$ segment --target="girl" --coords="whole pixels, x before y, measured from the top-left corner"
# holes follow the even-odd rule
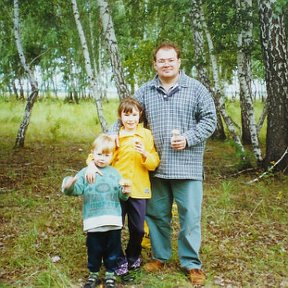
[[[118,136],[119,144],[114,155],[112,166],[118,170],[124,179],[129,179],[131,183],[131,193],[128,201],[121,201],[123,225],[127,214],[128,221],[129,237],[125,253],[122,250],[122,255],[119,260],[119,265],[115,272],[121,276],[123,282],[129,282],[133,280],[128,271],[139,269],[141,262],[140,256],[142,248],[141,244],[144,234],[144,223],[146,211],[146,201],[151,198],[151,191],[149,175],[149,171],[153,171],[158,167],[160,160],[154,146],[154,142],[151,131],[145,128],[139,123],[143,112],[143,108],[138,101],[131,97],[126,97],[120,103],[118,109],[118,115],[121,126]],[[89,167],[86,176],[89,183],[95,182],[95,172],[101,175],[94,165],[91,154],[87,161]]]
[[[146,129],[139,123],[142,115],[143,109],[138,101],[131,97],[126,97],[121,102],[118,108],[118,115],[121,125],[118,137],[120,147],[116,150],[114,158],[111,165],[118,170],[124,179],[130,179],[131,183],[131,193],[128,201],[121,201],[123,222],[124,225],[126,214],[128,219],[129,239],[124,253],[122,253],[122,258],[119,263],[119,267],[116,272],[118,275],[122,275],[122,279],[125,283],[125,274],[130,270],[134,270],[139,268],[141,263],[140,257],[142,248],[141,244],[144,234],[144,223],[146,211],[146,200],[151,198],[151,191],[149,175],[149,171],[154,171],[161,162],[154,146],[154,141],[150,130]],[[130,280],[128,276],[127,280]]]

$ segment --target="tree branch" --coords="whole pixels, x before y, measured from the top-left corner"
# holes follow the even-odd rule
[[[53,48],[49,48],[37,56],[33,59],[31,61],[28,65],[31,66],[34,61],[39,58],[43,55],[45,54]]]
[[[288,155],[288,146],[282,155],[278,160],[279,161],[275,162],[273,166],[272,166],[266,171],[258,177],[246,183],[247,184],[249,185],[260,180],[262,178],[273,170],[282,160],[285,156],[287,153]]]

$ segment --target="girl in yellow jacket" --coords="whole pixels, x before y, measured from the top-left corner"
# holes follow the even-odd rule
[[[149,175],[149,171],[153,171],[158,167],[160,160],[154,145],[154,142],[151,131],[145,128],[139,123],[142,115],[143,109],[140,103],[132,97],[126,97],[120,103],[118,109],[118,115],[121,127],[118,133],[119,146],[116,151],[111,165],[118,170],[123,178],[128,180],[131,187],[131,192],[128,201],[121,201],[123,225],[127,214],[128,218],[129,239],[125,251],[123,251],[116,274],[122,276],[123,282],[132,280],[128,274],[128,270],[135,270],[140,268],[141,261],[140,257],[142,248],[141,244],[144,236],[144,223],[146,211],[146,200],[151,198],[151,191]]]
[[[149,171],[154,171],[159,164],[160,160],[158,154],[155,149],[154,142],[151,131],[143,127],[139,122],[141,118],[143,109],[139,102],[133,98],[127,97],[122,100],[118,108],[118,115],[121,125],[118,135],[119,143],[119,147],[116,151],[112,164],[112,166],[118,170],[123,178],[131,180],[131,193],[128,201],[122,201],[122,215],[124,224],[126,214],[128,218],[129,240],[117,271],[117,275],[125,275],[127,268],[130,270],[139,269],[141,262],[140,258],[142,248],[141,244],[144,236],[144,223],[146,211],[146,200],[151,198],[151,191],[149,175]],[[125,276],[123,280],[125,281]]]

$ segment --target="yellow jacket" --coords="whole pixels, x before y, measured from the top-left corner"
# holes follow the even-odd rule
[[[132,198],[147,199],[151,199],[151,188],[149,175],[149,171],[154,171],[158,166],[160,162],[159,156],[155,148],[154,143],[153,137],[151,131],[140,125],[138,125],[135,133],[131,135],[124,135],[120,132],[124,129],[120,128],[119,135],[119,146],[115,151],[111,165],[119,171],[121,175],[124,179],[129,179],[132,184],[131,194],[129,196]],[[135,150],[135,141],[136,139],[144,144],[145,149],[148,155],[144,163],[143,161],[142,155]],[[86,161],[88,165],[88,163],[93,160],[93,154],[89,154],[89,155]]]
[[[151,191],[149,175],[149,171],[154,171],[158,166],[160,162],[159,156],[154,146],[154,142],[151,131],[138,124],[136,131],[133,135],[125,135],[121,133],[123,129],[121,128],[119,132],[119,147],[117,148],[112,161],[112,166],[118,170],[123,178],[128,179],[132,182],[132,187],[130,197],[132,198],[147,199],[151,198]],[[147,158],[144,162],[141,154],[135,150],[135,141],[136,139],[143,144],[147,153]]]

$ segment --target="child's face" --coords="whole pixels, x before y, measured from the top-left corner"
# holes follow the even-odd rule
[[[121,114],[121,121],[126,131],[127,130],[135,130],[139,122],[140,116],[141,116],[139,111],[137,108],[133,108],[132,111],[133,112],[126,112],[122,111]]]
[[[94,161],[95,165],[99,167],[104,167],[108,166],[111,162],[113,157],[113,153],[112,152],[108,153],[102,153],[104,152],[100,149],[97,149],[97,148],[93,151]]]

